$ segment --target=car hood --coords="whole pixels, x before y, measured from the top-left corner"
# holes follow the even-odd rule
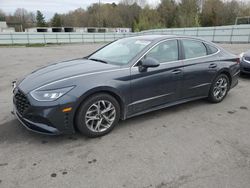
[[[103,63],[85,59],[75,59],[77,60],[72,60],[53,64],[39,69],[35,71],[34,71],[26,77],[21,82],[18,86],[23,92],[27,93],[33,90],[49,83],[63,79],[74,76],[87,74],[114,69],[119,68],[118,66]]]

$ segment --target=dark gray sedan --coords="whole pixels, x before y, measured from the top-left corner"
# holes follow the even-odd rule
[[[240,54],[240,67],[241,73],[246,74],[250,74],[250,51],[247,51],[247,52]]]
[[[229,90],[238,84],[238,76],[240,71],[239,58],[210,42],[205,41],[201,39],[188,37],[159,35],[148,35],[121,39],[113,42],[103,47],[87,57],[54,64],[35,71],[20,82],[15,84],[13,101],[16,116],[25,127],[36,132],[47,134],[73,133],[77,130],[89,137],[95,137],[104,135],[111,131],[119,121],[141,114],[198,99],[205,98],[214,103],[221,102],[226,96]]]

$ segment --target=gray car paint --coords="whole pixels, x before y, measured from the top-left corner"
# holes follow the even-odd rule
[[[51,126],[55,127],[57,131],[50,134],[70,133],[74,132],[74,118],[78,108],[83,101],[89,96],[98,92],[107,92],[114,96],[120,104],[122,114],[120,119],[125,119],[140,114],[165,107],[200,98],[206,97],[213,79],[221,72],[227,73],[232,81],[232,87],[237,83],[237,72],[239,72],[239,66],[235,63],[237,57],[218,47],[219,52],[215,54],[199,58],[184,60],[181,53],[178,61],[159,64],[161,66],[154,68],[148,68],[146,72],[140,72],[136,63],[155,45],[162,41],[175,39],[180,40],[183,38],[193,40],[198,40],[207,44],[215,46],[214,44],[197,38],[157,35],[155,36],[143,36],[137,37],[146,40],[152,40],[151,44],[135,57],[127,65],[121,66],[106,64],[89,60],[85,58],[54,64],[35,71],[29,75],[17,86],[27,97],[31,104],[31,107],[24,117],[18,117],[21,119],[33,116],[34,117],[38,116],[48,120]],[[34,90],[48,90],[66,87],[75,86],[71,91],[62,97],[55,101],[49,102],[39,102],[32,98],[30,92]],[[67,114],[67,124],[63,119],[66,115],[61,112],[61,108],[72,106],[74,110]],[[210,65],[216,63],[216,68],[209,68]],[[178,70],[179,74],[175,74],[176,70]],[[34,124],[37,118],[33,118]]]

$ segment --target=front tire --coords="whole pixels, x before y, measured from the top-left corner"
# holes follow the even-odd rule
[[[76,117],[76,125],[79,131],[84,135],[88,137],[97,137],[102,136],[108,133],[117,125],[120,118],[120,108],[119,104],[115,98],[108,94],[104,93],[100,93],[89,97],[86,101],[83,102],[78,111]]]
[[[230,82],[228,76],[224,74],[219,74],[221,75],[218,75],[212,84],[212,85],[209,92],[208,100],[213,103],[218,103],[222,101],[226,96],[230,88]]]

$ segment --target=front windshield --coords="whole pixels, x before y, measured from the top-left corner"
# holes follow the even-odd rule
[[[102,62],[119,65],[125,65],[129,63],[133,58],[147,46],[151,43],[151,41],[138,39],[134,38],[124,38],[126,39],[121,39],[114,42],[108,45],[102,49],[91,55],[88,59],[90,59]]]

